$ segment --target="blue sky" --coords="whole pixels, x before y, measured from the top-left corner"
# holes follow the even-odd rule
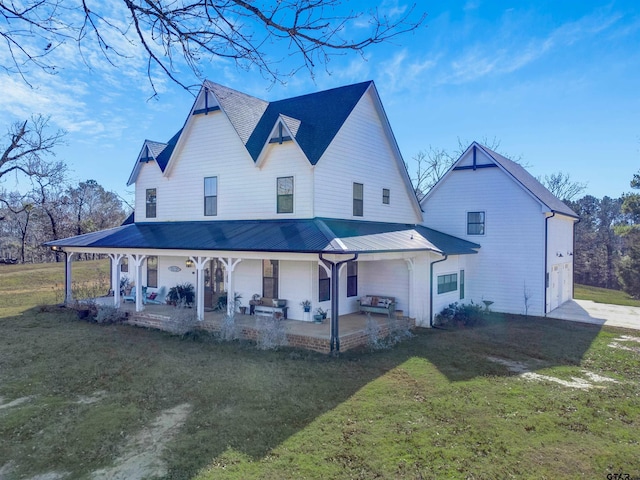
[[[431,146],[455,151],[459,142],[497,138],[503,155],[521,158],[535,176],[563,171],[587,185],[587,195],[616,197],[630,190],[629,180],[640,168],[640,9],[637,0],[604,2],[590,1],[495,1],[472,0],[443,2],[419,1],[417,8],[428,12],[426,27],[366,51],[364,57],[355,54],[331,58],[329,74],[320,66],[313,80],[307,71],[301,70],[284,85],[273,85],[256,72],[237,70],[232,63],[217,61],[203,67],[206,78],[269,101],[367,80],[375,81],[405,161],[412,165],[412,157]],[[194,97],[163,77],[156,77],[160,96],[152,100],[143,59],[134,51],[114,67],[104,63],[97,52],[85,49],[83,62],[73,44],[56,50],[63,68],[55,77],[33,70],[33,89],[17,77],[0,72],[0,125],[6,125],[35,113],[49,114],[54,125],[68,130],[67,145],[58,149],[58,158],[67,162],[75,180],[95,179],[104,187],[127,196],[126,182],[145,138],[165,142],[182,126]],[[380,11],[393,15],[403,11],[406,1],[378,1]],[[351,1],[344,8],[369,9],[372,1]],[[16,184],[10,179],[2,186],[11,190]]]

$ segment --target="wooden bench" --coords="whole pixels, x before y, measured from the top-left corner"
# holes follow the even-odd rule
[[[375,313],[386,314],[390,318],[392,317],[395,311],[395,297],[376,295],[367,295],[362,297],[358,300],[360,313]]]
[[[250,301],[250,315],[253,314],[259,315],[261,314],[272,315],[275,313],[280,313],[283,319],[287,319],[287,312],[288,308],[286,305],[287,301],[282,299],[261,298],[259,301]]]

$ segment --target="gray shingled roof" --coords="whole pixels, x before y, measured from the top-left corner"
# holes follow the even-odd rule
[[[480,144],[475,143],[481,148],[498,164],[504,168],[509,174],[542,203],[548,207],[550,211],[577,218],[579,217],[575,212],[553,194],[524,168],[515,162],[499,154]]]
[[[364,253],[418,251],[430,251],[449,254],[473,254],[481,246],[422,226],[413,225],[317,218],[311,219],[212,221],[133,223],[110,229],[46,243],[47,246],[73,247],[89,247],[97,250],[110,248],[212,250],[311,253]]]

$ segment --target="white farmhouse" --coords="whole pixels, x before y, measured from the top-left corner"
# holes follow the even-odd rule
[[[395,300],[395,308],[427,328],[439,310],[453,301],[494,301],[493,310],[542,315],[571,297],[574,214],[519,166],[475,143],[419,204],[374,83],[366,82],[273,102],[265,101],[205,80],[181,130],[167,142],[145,141],[127,183],[135,186],[135,215],[121,227],[47,243],[67,254],[67,297],[70,301],[71,262],[74,253],[105,253],[112,259],[112,285],[118,285],[122,274],[135,280],[136,312],[145,310],[144,288],[163,288],[189,281],[196,286],[196,312],[201,320],[220,295],[286,300],[285,317],[295,320],[311,320],[300,304],[305,299],[331,313],[331,350],[339,350],[339,316],[358,312],[362,296],[382,296]],[[114,304],[120,306],[119,288],[114,288]]]

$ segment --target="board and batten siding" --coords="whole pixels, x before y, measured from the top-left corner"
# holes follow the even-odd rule
[[[399,166],[382,123],[379,113],[372,98],[372,92],[367,92],[360,100],[315,167],[315,216],[320,217],[354,219],[372,221],[404,223],[419,223],[420,219],[415,210],[410,195],[414,195],[406,186]],[[363,216],[353,217],[353,182],[364,184]],[[382,204],[383,188],[390,189],[390,204]]]
[[[259,169],[255,165],[226,116],[221,111],[191,117],[181,140],[182,147],[174,152],[167,176],[163,176],[155,162],[149,162],[140,170],[136,183],[136,212],[145,212],[145,192],[147,188],[157,188],[157,217],[148,221],[223,220],[293,218],[308,218],[312,216],[312,167],[294,142],[268,145],[264,162]],[[294,176],[294,214],[278,214],[276,188],[277,177]],[[218,197],[217,202],[218,215],[214,216],[204,216],[204,177],[217,176]],[[135,221],[146,221],[137,213]]]
[[[467,261],[469,273],[466,301],[472,300],[479,303],[483,300],[494,301],[492,308],[497,311],[521,314],[527,310],[530,315],[544,315],[545,275],[544,257],[545,235],[545,217],[540,203],[529,195],[523,188],[499,168],[451,171],[423,201],[424,224],[432,228],[482,245],[477,255],[470,255]],[[485,211],[485,235],[467,235],[467,212]],[[529,297],[527,309],[525,307],[525,291]]]

